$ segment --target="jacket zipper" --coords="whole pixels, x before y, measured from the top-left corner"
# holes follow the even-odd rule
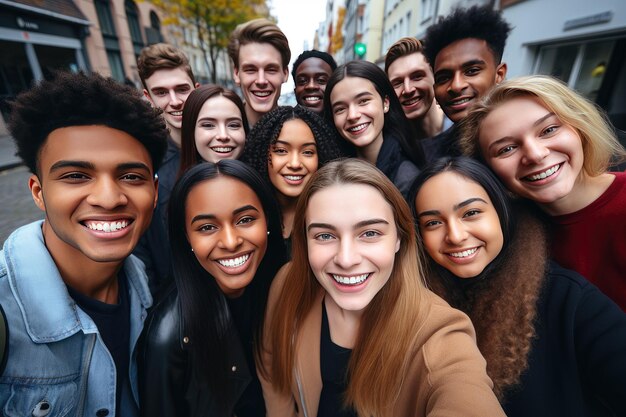
[[[76,417],[84,416],[84,407],[86,395],[89,370],[91,360],[96,340],[96,334],[90,334],[91,338],[90,343],[88,347],[88,354],[85,358],[83,362],[83,367],[81,375],[82,386],[80,399],[78,405]]]

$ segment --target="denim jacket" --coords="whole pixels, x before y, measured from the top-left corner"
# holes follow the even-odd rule
[[[9,331],[8,361],[0,380],[0,416],[92,416],[103,417],[116,415],[116,371],[114,362],[91,318],[79,308],[70,296],[53,260],[45,246],[41,229],[42,220],[17,229],[9,236],[0,254],[0,302],[6,313]],[[124,263],[123,267],[128,280],[130,308],[130,344],[131,360],[129,374],[133,398],[122,398],[118,416],[132,417],[137,415],[138,401],[136,353],[135,346],[152,300],[142,262],[131,255]]]

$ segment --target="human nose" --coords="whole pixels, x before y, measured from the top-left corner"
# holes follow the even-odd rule
[[[343,269],[346,270],[354,266],[359,264],[361,261],[361,257],[359,253],[358,248],[356,243],[349,239],[345,239],[340,241],[339,248],[334,260],[337,265]]]
[[[353,105],[350,105],[348,109],[348,119],[351,120],[357,120],[359,119],[361,115],[357,107]]]
[[[170,105],[173,106],[178,106],[183,104],[183,100],[177,95],[176,91],[172,90],[171,89],[169,93],[170,97]]]
[[[414,89],[408,76],[404,79],[403,88],[403,94],[406,95],[412,93],[412,92]]]
[[[230,225],[227,225],[221,229],[218,244],[219,248],[225,249],[232,252],[236,250],[238,246],[242,243],[242,239],[237,232],[236,228]]]
[[[450,93],[460,93],[467,85],[465,78],[462,73],[458,72],[456,72],[452,78],[449,86],[448,91]]]
[[[311,77],[308,81],[305,86],[305,89],[310,90],[314,90],[318,89],[318,85],[313,77]]]
[[[288,164],[288,167],[295,170],[300,169],[302,165],[299,152],[290,152]]]
[[[447,229],[446,237],[449,243],[456,245],[460,244],[467,239],[468,235],[466,228],[460,220],[456,220],[458,221],[453,221],[448,224]]]
[[[526,139],[523,148],[523,156],[522,160],[524,164],[530,165],[538,163],[547,156],[549,155],[550,151],[547,147],[542,144],[539,140],[531,139]]]
[[[265,74],[263,70],[259,70],[257,73],[257,81],[256,79],[257,84],[266,84],[267,82],[267,80]]]
[[[95,181],[94,185],[87,199],[87,201],[90,205],[97,206],[107,209],[113,209],[120,206],[126,205],[128,202],[127,196],[114,178],[102,178]]]
[[[216,139],[220,141],[225,142],[229,140],[229,138],[226,125],[220,123],[218,127],[217,136],[216,134]]]

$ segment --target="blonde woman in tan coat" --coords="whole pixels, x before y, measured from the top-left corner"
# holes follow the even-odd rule
[[[345,160],[329,163],[317,172],[303,191],[296,209],[293,232],[293,261],[280,271],[271,288],[263,340],[263,357],[258,359],[268,416],[373,416],[378,417],[431,416],[498,417],[504,414],[492,390],[492,383],[486,373],[485,363],[476,346],[474,330],[468,318],[425,288],[416,255],[417,249],[411,213],[401,194],[383,174],[370,164],[357,160]]]

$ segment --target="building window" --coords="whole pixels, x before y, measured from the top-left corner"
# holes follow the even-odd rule
[[[136,55],[139,54],[144,45],[141,29],[139,21],[139,14],[136,5],[133,0],[125,0],[125,10],[130,33]]]
[[[535,73],[550,75],[560,79],[592,101],[596,100],[601,85],[615,44],[615,40],[600,41],[541,47],[539,53],[539,57]]]
[[[121,82],[124,81],[125,77],[120,51],[119,43],[113,21],[109,0],[95,0],[95,6],[101,30],[112,77]]]
[[[154,11],[150,11],[150,20],[151,28],[146,28],[146,32],[147,40],[149,45],[161,42],[163,42],[163,38],[161,34],[161,26],[160,19]]]

